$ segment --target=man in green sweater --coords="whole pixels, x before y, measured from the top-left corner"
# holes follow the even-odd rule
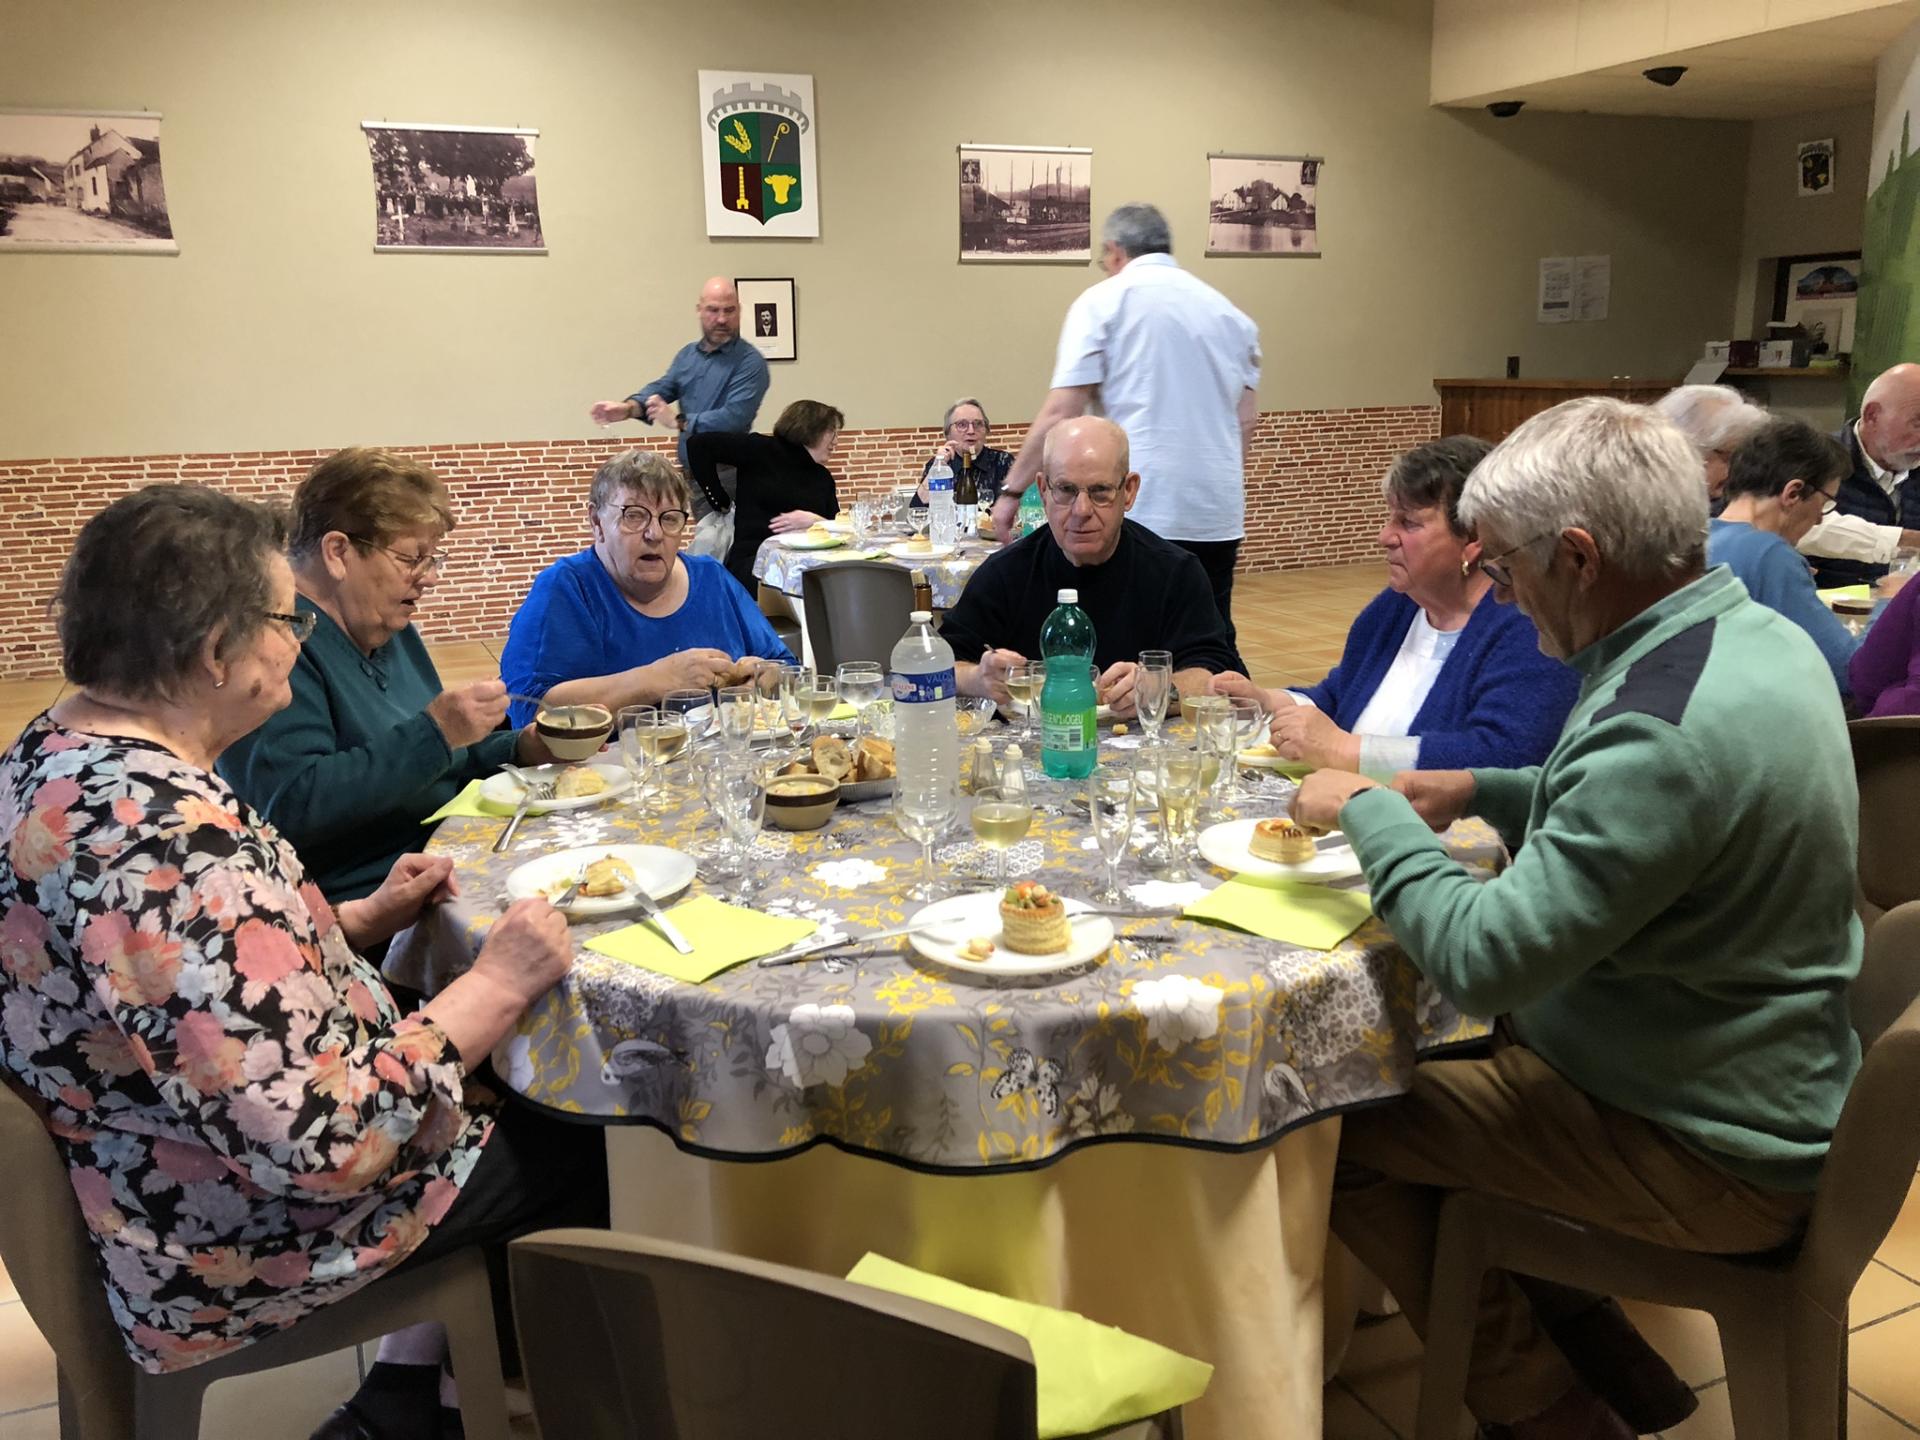
[[[1354,775],[1319,771],[1303,784],[1294,811],[1303,824],[1344,829],[1362,861],[1377,909],[1428,981],[1465,1011],[1508,1018],[1491,1058],[1423,1064],[1401,1102],[1346,1118],[1332,1225],[1423,1329],[1438,1207],[1448,1190],[1470,1189],[1518,1200],[1668,1245],[1712,1252],[1753,1252],[1789,1241],[1804,1221],[1835,1122],[1860,1058],[1845,999],[1860,962],[1861,930],[1852,908],[1858,799],[1842,710],[1821,655],[1799,627],[1755,603],[1726,569],[1703,572],[1708,509],[1695,455],[1671,424],[1644,408],[1588,397],[1529,419],[1475,471],[1460,502],[1500,594],[1534,619],[1544,648],[1582,673],[1582,694],[1546,763],[1529,769],[1403,773],[1389,789]],[[1468,1397],[1474,1413],[1519,1437],[1632,1435],[1631,1429],[1579,1381],[1511,1278],[1496,1276],[1484,1295]],[[1450,858],[1434,834],[1465,814],[1487,818],[1517,853],[1505,872],[1482,884]]]

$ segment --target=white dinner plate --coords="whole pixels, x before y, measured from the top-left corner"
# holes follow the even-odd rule
[[[1317,853],[1314,860],[1292,865],[1282,864],[1253,856],[1249,848],[1256,819],[1249,818],[1216,824],[1200,832],[1196,843],[1203,858],[1248,880],[1290,880],[1327,884],[1355,877],[1362,873],[1357,856],[1345,837],[1336,831],[1316,838]]]
[[[783,724],[774,729],[772,702],[755,701],[760,708],[757,712],[751,738],[756,745],[772,739],[789,739],[790,733]],[[685,712],[685,720],[690,740],[706,737],[713,732],[715,718],[713,704],[709,703]]]
[[[639,884],[656,902],[662,902],[689,886],[698,868],[691,857],[663,846],[616,844],[583,847],[550,853],[520,865],[506,877],[506,894],[513,901],[537,897],[550,899],[578,877],[586,865],[609,855],[621,859],[633,868]],[[638,908],[633,895],[598,897],[576,895],[563,909],[570,920],[598,919]]]
[[[633,782],[624,765],[604,762],[588,762],[578,768],[591,769],[607,782],[607,789],[594,795],[537,802],[529,807],[530,815],[590,808],[621,795],[632,787]],[[488,804],[509,809],[517,807],[524,793],[520,782],[504,770],[482,780],[480,794]],[[561,773],[577,765],[557,761],[549,765],[516,767],[528,775],[557,781]]]
[[[910,917],[909,924],[939,924],[941,928],[914,933],[908,937],[913,948],[926,958],[955,970],[993,977],[1019,977],[1043,975],[1076,968],[1102,956],[1113,943],[1114,930],[1110,919],[1098,915],[1074,922],[1072,915],[1092,908],[1084,901],[1062,897],[1069,916],[1070,947],[1046,954],[1024,954],[1008,949],[1002,942],[999,906],[1002,890],[953,897],[925,907]],[[997,947],[985,961],[968,960],[959,953],[964,943],[976,938],[987,938]]]
[[[1303,776],[1314,768],[1305,762],[1286,758],[1277,754],[1268,754],[1250,750],[1240,750],[1237,755],[1241,765],[1251,768],[1283,772],[1296,778]]]
[[[913,550],[906,541],[887,545],[887,553],[893,557],[905,561],[931,561],[945,558],[954,554],[957,546],[933,546],[927,549]]]
[[[809,531],[783,533],[776,538],[783,547],[796,550],[813,550],[837,547],[845,543],[845,535],[831,532],[824,534],[817,534]]]
[[[853,532],[853,528],[850,522],[844,522],[837,519],[831,519],[822,522],[822,528],[832,533],[844,536],[850,536]]]

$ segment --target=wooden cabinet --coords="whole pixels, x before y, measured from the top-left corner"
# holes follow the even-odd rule
[[[1468,434],[1497,444],[1526,418],[1579,395],[1604,394],[1635,403],[1650,403],[1680,382],[1672,380],[1626,379],[1453,379],[1437,379],[1433,382],[1441,398],[1440,435]]]

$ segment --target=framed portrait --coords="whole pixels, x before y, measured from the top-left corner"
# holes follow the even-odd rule
[[[1851,354],[1862,258],[1856,253],[1832,253],[1819,255],[1782,257],[1777,263],[1775,291],[1771,319],[1805,325],[1816,353],[1823,344],[1827,355]]]
[[[1090,197],[1091,149],[1070,147],[983,145],[970,143],[958,146],[959,259],[964,262],[1044,262],[1085,263],[1092,258]]]
[[[753,238],[816,237],[820,234],[820,202],[815,144],[814,87],[812,75],[700,70],[698,76],[707,235]]]
[[[369,147],[376,205],[374,250],[391,253],[547,253],[535,186],[535,129],[413,124],[368,121],[361,124]]]
[[[1211,256],[1287,256],[1317,258],[1321,254],[1317,223],[1317,185],[1322,156],[1265,156],[1213,153],[1208,156],[1209,201],[1207,254]]]
[[[141,111],[0,110],[0,250],[65,252],[178,254],[161,166],[160,114]]]
[[[795,281],[790,278],[735,278],[739,300],[741,334],[749,338],[768,361],[790,361],[797,358],[797,322]]]

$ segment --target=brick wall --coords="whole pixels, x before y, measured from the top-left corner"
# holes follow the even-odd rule
[[[604,459],[631,444],[671,453],[664,437],[614,437],[602,439],[398,447],[430,463],[450,486],[462,522],[447,543],[453,562],[418,624],[428,640],[500,638],[533,575],[552,559],[584,545],[582,502],[593,471]],[[283,497],[327,451],[293,451],[0,461],[0,536],[7,582],[0,596],[0,680],[56,673],[57,647],[46,606],[78,527],[113,498],[143,484],[168,481],[215,485],[245,497]],[[1289,569],[1371,558],[1380,517],[1377,481],[1395,454],[1436,434],[1435,406],[1263,413],[1256,435],[1248,485],[1248,538],[1239,558],[1243,572]],[[834,459],[844,501],[881,491],[916,471],[939,438],[936,429],[848,430]],[[1020,435],[1024,427],[1007,425],[998,432],[1003,439]]]

